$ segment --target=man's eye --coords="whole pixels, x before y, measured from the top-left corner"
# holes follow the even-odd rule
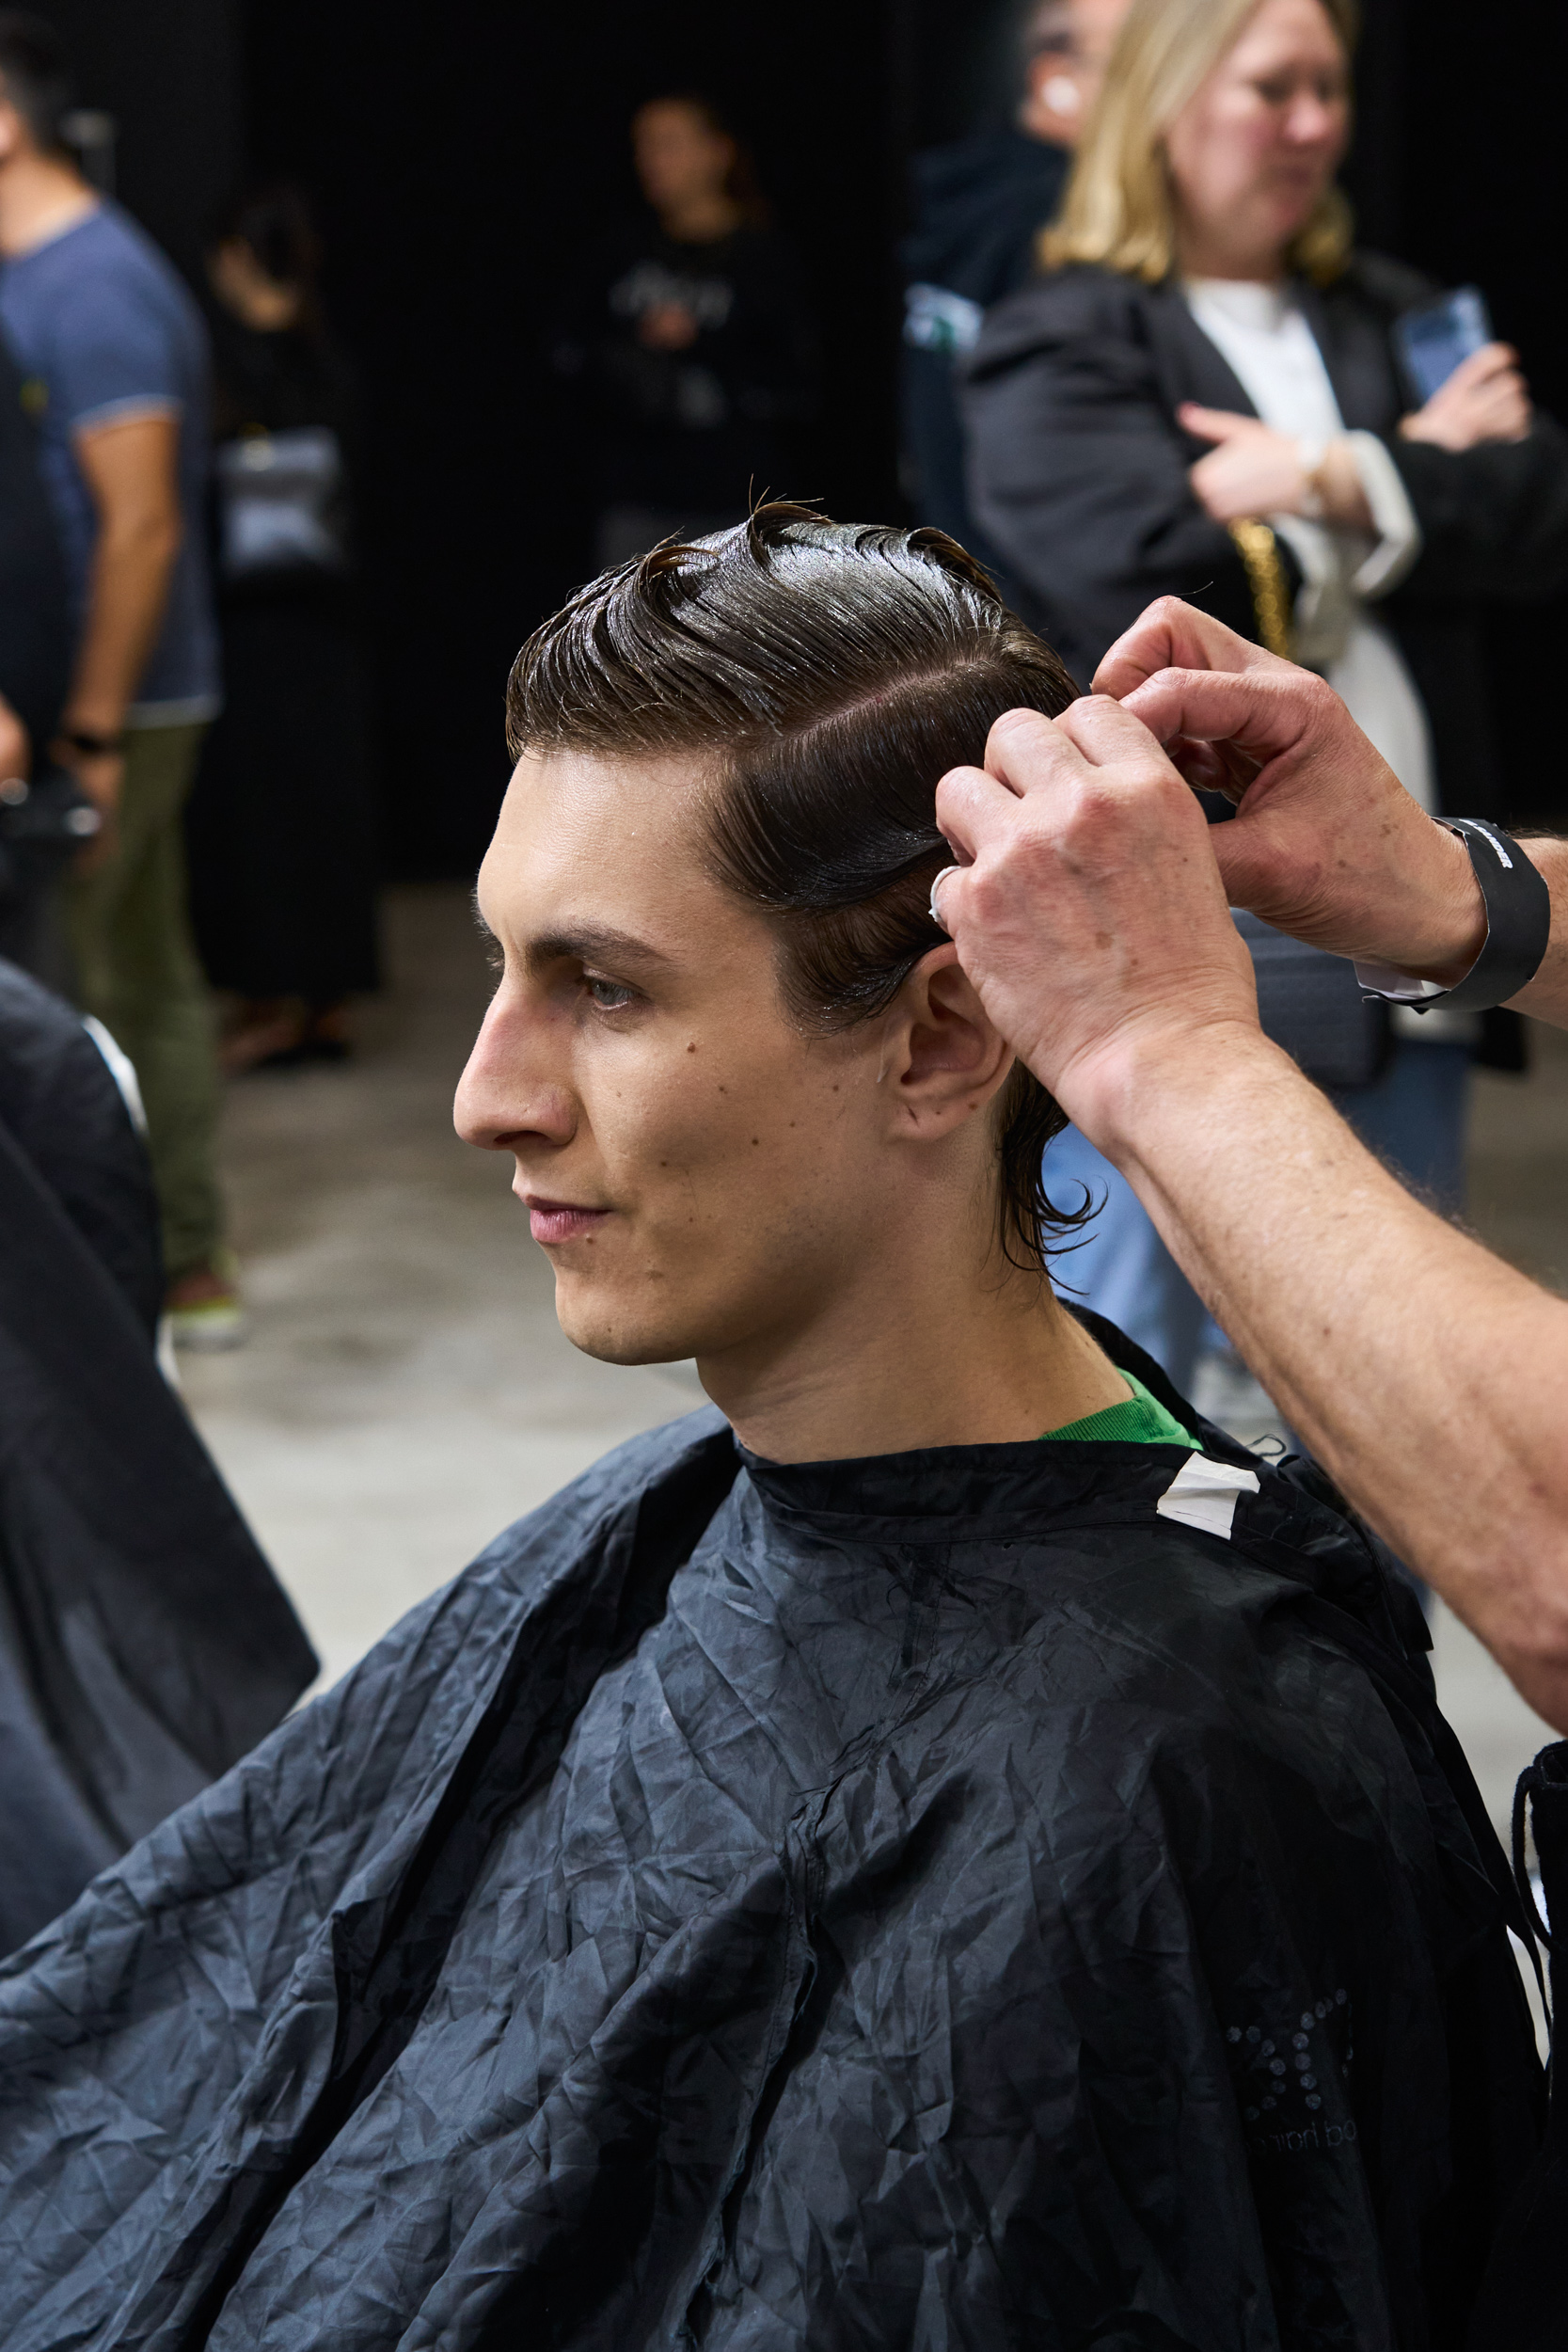
[[[607,979],[585,976],[584,985],[593,1003],[600,1009],[616,1010],[625,1009],[635,1000],[636,992],[625,985]]]

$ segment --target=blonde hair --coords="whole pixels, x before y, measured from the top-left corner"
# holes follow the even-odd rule
[[[1102,87],[1085,129],[1058,219],[1041,232],[1037,252],[1044,268],[1089,262],[1156,284],[1169,276],[1175,262],[1175,216],[1164,137],[1172,122],[1238,39],[1259,0],[1133,0],[1107,66]],[[1349,205],[1338,187],[1328,188],[1287,250],[1288,265],[1320,283],[1328,283],[1343,270],[1352,249],[1353,225]],[[1320,0],[1349,56],[1357,32],[1355,0]]]

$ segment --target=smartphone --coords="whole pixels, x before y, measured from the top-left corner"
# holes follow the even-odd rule
[[[1394,332],[1402,363],[1418,405],[1424,405],[1465,359],[1495,339],[1485,299],[1477,287],[1463,287],[1432,305],[1405,313],[1396,321]]]

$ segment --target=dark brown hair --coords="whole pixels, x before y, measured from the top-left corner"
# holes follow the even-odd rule
[[[735,529],[688,544],[668,542],[582,587],[521,649],[508,684],[508,739],[513,753],[566,748],[602,755],[702,754],[718,771],[707,820],[709,866],[718,882],[770,916],[781,937],[780,981],[785,1006],[804,1030],[838,1031],[882,1013],[919,961],[945,939],[927,911],[931,879],[951,855],[934,822],[934,788],[949,768],[981,760],[991,723],[1014,707],[1058,714],[1077,691],[1058,657],[1006,609],[988,577],[959,545],[937,531],[835,524],[796,504],[768,503]],[[1025,1271],[1043,1267],[1052,1232],[1080,1225],[1085,1213],[1055,1210],[1042,1188],[1041,1152],[1066,1120],[1052,1098],[1020,1061],[998,1098],[1000,1242],[1008,1262]]]

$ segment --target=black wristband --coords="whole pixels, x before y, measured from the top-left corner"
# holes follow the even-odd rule
[[[1439,819],[1465,844],[1483,898],[1487,918],[1487,936],[1476,961],[1454,988],[1415,1003],[1417,1012],[1439,1004],[1455,1010],[1486,1010],[1508,1001],[1533,978],[1545,956],[1551,926],[1551,896],[1544,877],[1512,835],[1483,819]]]
[[[62,729],[58,739],[85,755],[99,756],[121,754],[124,748],[124,734],[108,735],[83,729]]]

